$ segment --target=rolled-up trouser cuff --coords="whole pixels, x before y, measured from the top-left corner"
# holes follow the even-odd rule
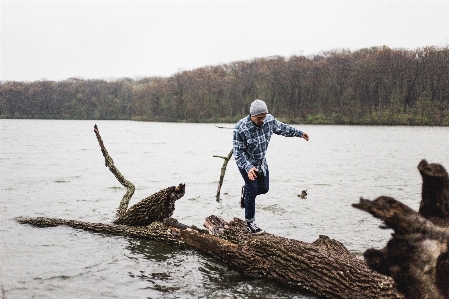
[[[247,223],[248,222],[254,222],[255,221],[255,217],[249,219],[245,219]]]

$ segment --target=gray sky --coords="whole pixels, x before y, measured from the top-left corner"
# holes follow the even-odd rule
[[[64,80],[71,77],[106,79],[129,77],[169,76],[180,71],[206,66],[277,55],[284,56],[318,54],[323,51],[343,48],[353,50],[375,46],[412,49],[428,46],[449,46],[449,1],[206,1],[2,1],[0,3],[1,34],[0,47],[0,81]]]

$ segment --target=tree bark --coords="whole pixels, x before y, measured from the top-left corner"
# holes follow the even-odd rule
[[[404,294],[406,299],[449,299],[449,179],[448,174],[441,164],[429,164],[425,159],[417,165],[423,179],[422,192],[422,199],[419,214],[406,205],[390,197],[382,196],[372,201],[361,198],[359,203],[352,206],[368,212],[385,223],[385,227],[394,229],[394,233],[385,248],[378,250],[371,248],[364,253],[365,260],[371,269],[393,278],[399,291]]]
[[[173,186],[162,190],[146,198],[129,208],[123,215],[116,219],[113,223],[117,224],[133,226],[145,226],[157,221],[161,221],[164,219],[172,216],[175,209],[175,201],[185,195],[185,184],[179,184],[177,187]]]
[[[178,238],[164,223],[156,221],[146,226],[135,226],[87,222],[81,221],[56,218],[38,217],[18,217],[14,219],[20,224],[29,224],[38,227],[54,227],[63,225],[92,232],[110,235],[117,235],[152,240],[183,248],[187,248],[183,241]]]
[[[207,252],[248,276],[253,277],[264,277],[294,288],[309,292],[324,298],[402,298],[395,289],[393,281],[385,276],[376,274],[369,269],[364,262],[351,253],[339,242],[322,235],[313,243],[308,243],[281,237],[266,233],[255,235],[247,232],[245,221],[236,218],[228,223],[216,216],[206,218],[205,226],[219,238],[227,241],[214,242],[207,248]],[[194,243],[183,240],[190,246],[205,253],[200,247],[196,248]]]

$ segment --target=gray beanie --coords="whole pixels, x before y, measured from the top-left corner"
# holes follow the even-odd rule
[[[264,113],[268,113],[268,109],[266,103],[258,99],[257,99],[251,103],[250,110],[250,115],[253,116],[258,115]]]

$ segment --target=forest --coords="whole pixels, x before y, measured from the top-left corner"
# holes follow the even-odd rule
[[[170,122],[210,122],[233,123],[248,114],[250,103],[257,98],[266,101],[270,113],[279,120],[293,124],[413,125],[434,126],[449,126],[449,47],[425,47],[414,49],[392,49],[384,46],[355,50],[337,49],[323,52],[318,55],[285,57],[277,56],[241,61],[178,72],[170,77],[146,77],[142,78],[96,79],[71,78],[61,81],[42,80],[30,82],[0,81],[0,118],[39,119],[102,119]]]

